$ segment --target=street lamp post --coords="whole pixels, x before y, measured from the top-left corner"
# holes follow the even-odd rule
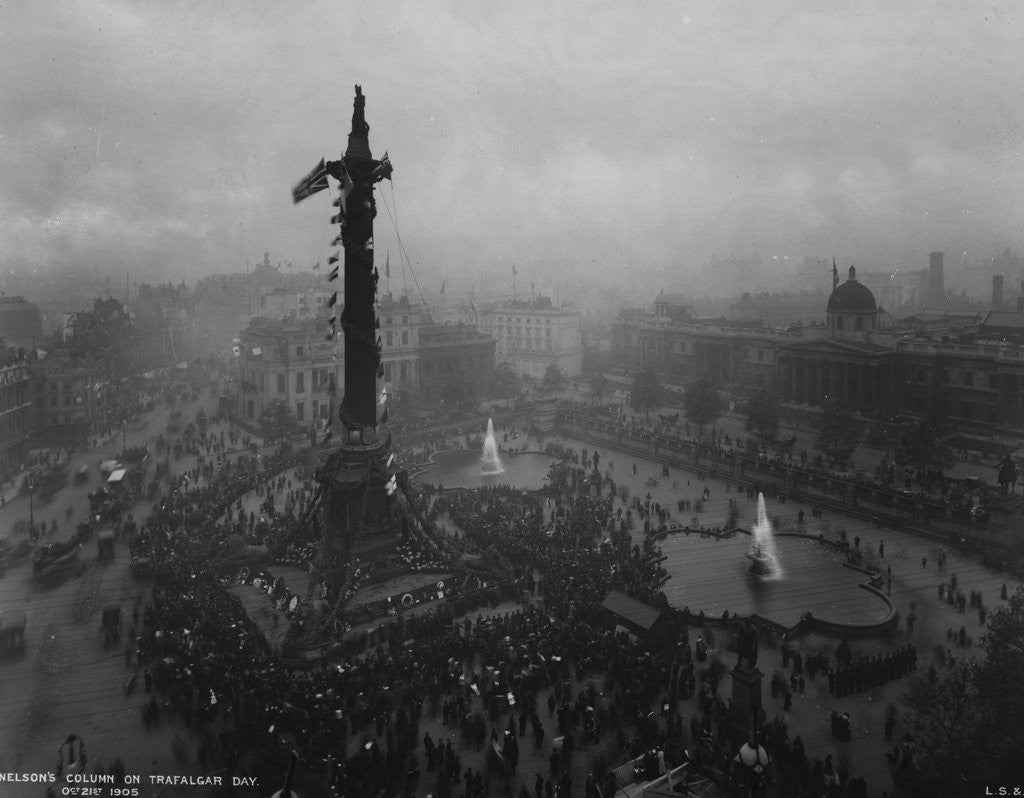
[[[123,417],[122,424],[122,454],[127,453],[126,436],[127,419]]]
[[[757,716],[757,708],[751,707],[751,734],[750,741],[744,744],[732,761],[742,767],[749,792],[749,797],[754,798],[763,795],[765,772],[771,760],[769,753],[758,743]]]

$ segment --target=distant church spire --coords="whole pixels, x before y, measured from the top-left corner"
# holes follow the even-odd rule
[[[837,288],[839,284],[839,280],[837,264],[835,258],[833,258],[833,267],[832,271],[833,281],[833,291]]]

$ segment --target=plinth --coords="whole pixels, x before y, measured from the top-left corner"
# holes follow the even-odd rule
[[[762,692],[761,683],[764,676],[760,670],[744,661],[736,665],[731,674],[732,680],[732,694],[730,706],[730,717],[734,731],[734,736],[749,738],[751,718],[751,710],[755,710],[758,723],[762,723],[765,718],[762,702]]]
[[[401,472],[388,466],[391,449],[390,436],[378,440],[355,443],[345,442],[333,450],[319,476],[324,494],[324,511],[322,527],[321,555],[326,562],[347,563],[356,558],[367,559],[392,551],[401,536],[393,515],[393,502],[387,493],[387,484],[393,475],[402,478]]]

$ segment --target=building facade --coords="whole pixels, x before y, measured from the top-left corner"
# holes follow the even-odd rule
[[[495,356],[498,362],[508,363],[520,376],[538,380],[543,378],[548,367],[555,364],[568,378],[581,375],[583,354],[580,311],[570,307],[555,307],[548,297],[538,297],[530,300],[511,301],[485,310],[481,313],[481,331],[491,336],[496,343]]]
[[[418,368],[421,391],[428,396],[447,396],[452,386],[468,391],[470,396],[479,399],[489,395],[494,366],[496,342],[489,336],[468,325],[424,325],[419,332]]]
[[[28,353],[9,348],[0,352],[0,475],[8,476],[18,471],[24,463],[28,462],[29,439],[32,427],[31,367],[36,359],[34,349]]]
[[[90,435],[107,432],[121,424],[124,419],[116,406],[116,393],[109,378],[105,362],[100,358],[63,346],[36,360],[31,367],[31,394],[33,437],[39,446],[85,446]]]
[[[421,387],[420,370],[420,329],[429,322],[430,317],[421,304],[410,303],[405,295],[395,300],[389,292],[381,296],[377,309],[377,317],[380,324],[379,335],[381,339],[384,382],[389,392],[395,395],[417,390]]]
[[[327,315],[329,299],[333,292],[322,287],[307,287],[299,289],[286,286],[262,287],[260,291],[257,315],[272,318],[282,318],[286,317],[303,319],[320,317]],[[339,295],[338,302],[343,304],[343,297]]]
[[[194,305],[188,287],[183,283],[176,286],[169,283],[161,285],[140,284],[135,298],[131,305],[131,312],[134,324],[140,370],[151,371],[191,360],[194,355]]]
[[[790,411],[815,410],[835,399],[855,407],[864,418],[880,420],[937,414],[962,435],[1013,440],[1024,439],[1024,312],[993,312],[984,317],[943,315],[939,326],[929,317],[912,316],[900,322],[879,308],[872,291],[859,281],[852,266],[847,281],[837,284],[827,300],[824,325],[772,329],[719,320],[694,320],[664,312],[622,312],[613,324],[613,354],[617,365],[630,371],[653,370],[669,383],[683,384],[707,377],[739,403],[755,389],[771,390]]]
[[[298,423],[304,426],[321,425],[334,412],[336,387],[342,384],[343,364],[338,340],[327,340],[325,334],[326,324],[325,320],[288,318],[277,320],[256,316],[240,334],[235,356],[236,380],[238,385],[236,413],[244,424],[258,424],[268,406],[275,401],[283,402]]]

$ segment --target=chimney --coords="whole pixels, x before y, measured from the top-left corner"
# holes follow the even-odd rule
[[[993,275],[992,280],[992,309],[996,311],[1002,310],[1003,302],[1004,275]]]

